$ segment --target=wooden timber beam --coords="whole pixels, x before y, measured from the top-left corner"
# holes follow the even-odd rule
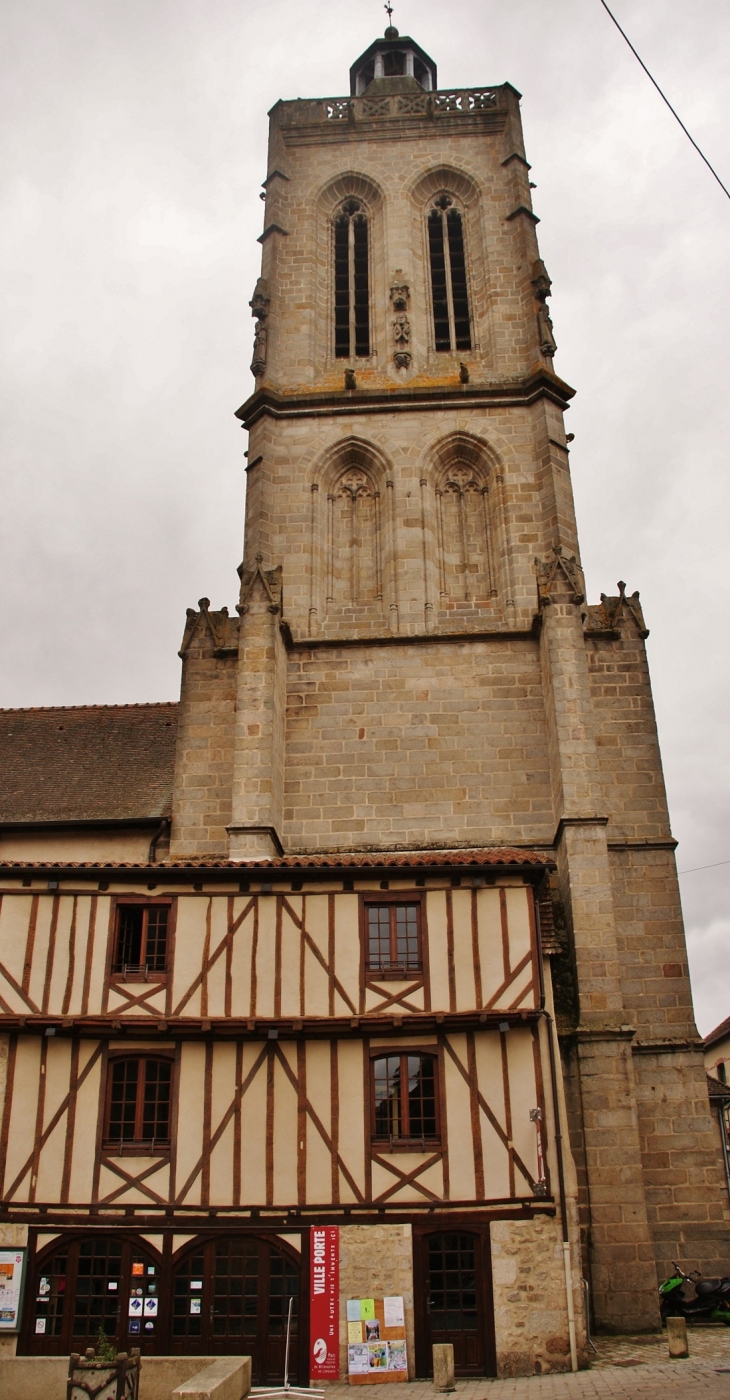
[[[147,1203],[119,1206],[109,1206],[90,1204],[0,1203],[0,1222],[32,1225],[45,1231],[62,1226],[87,1231],[89,1227],[106,1231],[111,1227],[180,1232],[220,1231],[230,1233],[232,1228],[260,1232],[266,1229],[301,1228],[316,1224],[359,1224],[431,1222],[448,1219],[449,1228],[499,1219],[527,1219],[539,1215],[555,1216],[554,1198],[527,1197],[483,1202],[463,1201],[360,1203],[351,1205],[289,1206],[213,1207],[209,1208],[176,1206],[153,1208]]]
[[[541,1018],[539,1008],[512,1011],[416,1012],[335,1017],[304,1017],[298,1018],[174,1017],[160,1018],[154,1015],[111,1015],[64,1016],[0,1013],[0,1034],[12,1032],[49,1036],[79,1036],[117,1039],[121,1035],[148,1038],[153,1032],[170,1039],[263,1040],[333,1039],[362,1038],[374,1035],[401,1033],[405,1035],[447,1033],[517,1027],[532,1024]]]

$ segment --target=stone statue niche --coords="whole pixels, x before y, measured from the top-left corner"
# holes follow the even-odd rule
[[[553,325],[546,302],[547,297],[551,295],[551,280],[548,274],[543,261],[539,258],[533,265],[532,284],[536,301],[538,305],[537,315],[538,335],[541,353],[546,356],[552,358],[557,350],[553,329]]]
[[[266,323],[270,301],[266,279],[258,278],[252,299],[249,304],[252,310],[252,315],[256,320],[254,336],[253,356],[250,369],[256,378],[262,377],[265,373],[267,358],[267,330]]]
[[[390,289],[390,296],[395,314],[393,325],[394,350],[393,355],[394,363],[398,369],[409,369],[411,362],[410,344],[411,334],[410,322],[407,314],[409,298],[409,287],[402,279],[401,269],[397,269],[395,275],[396,279]]]

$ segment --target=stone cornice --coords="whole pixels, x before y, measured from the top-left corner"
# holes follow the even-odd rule
[[[568,384],[542,366],[521,380],[484,385],[455,383],[453,388],[395,388],[391,390],[350,390],[283,395],[270,388],[259,388],[234,414],[248,429],[264,415],[276,419],[324,417],[448,410],[455,408],[496,408],[529,406],[545,397],[563,409],[576,392]]]

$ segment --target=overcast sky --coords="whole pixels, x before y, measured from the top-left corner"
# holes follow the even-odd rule
[[[2,441],[0,702],[4,707],[176,699],[184,609],[206,593],[216,606],[235,604],[242,533],[244,435],[232,413],[250,391],[251,295],[258,270],[268,110],[278,98],[345,94],[350,63],[384,28],[381,0],[266,0],[5,0],[1,77],[3,187],[0,214]],[[622,580],[641,593],[680,871],[730,859],[728,551],[730,409],[728,383],[730,203],[694,152],[596,0],[400,0],[393,21],[437,59],[440,87],[512,82],[521,92],[542,254],[552,277],[558,372],[579,390],[566,424],[575,434],[572,467],[590,602]],[[730,7],[721,0],[613,0],[616,14],[723,178],[730,186]],[[682,876],[698,1022],[704,1033],[730,1012],[730,864]]]

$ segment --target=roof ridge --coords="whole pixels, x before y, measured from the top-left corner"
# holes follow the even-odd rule
[[[714,1040],[725,1038],[730,1032],[730,1017],[727,1017],[717,1025],[704,1039],[705,1046],[709,1047]]]
[[[363,868],[409,868],[439,864],[439,857],[444,864],[456,866],[477,865],[554,866],[553,857],[536,851],[506,847],[473,848],[461,854],[469,859],[448,859],[449,852],[383,853],[368,853],[366,860],[349,858],[349,853],[329,853],[324,855],[271,857],[253,861],[237,861],[222,857],[181,857],[159,862],[90,861],[80,862],[45,859],[32,861],[0,860],[0,869],[104,869],[155,870],[161,877],[174,871],[229,869],[243,875],[249,870],[277,870]]]
[[[127,710],[161,708],[179,708],[180,701],[171,701],[167,702],[136,702],[107,704],[35,706],[29,707],[0,707],[0,715],[7,714],[20,714],[115,710]]]

